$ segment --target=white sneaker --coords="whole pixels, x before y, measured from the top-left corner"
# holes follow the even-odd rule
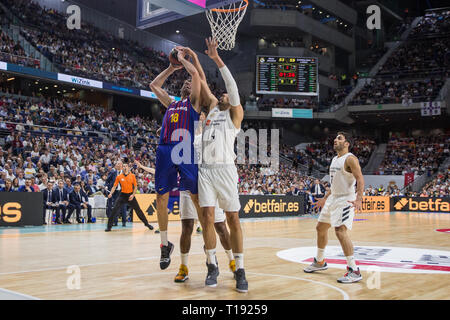
[[[355,272],[352,268],[348,267],[347,268],[347,273],[342,277],[338,279],[337,278],[337,282],[342,283],[351,283],[358,282],[362,280],[362,276],[360,273],[359,267]]]
[[[327,264],[325,261],[325,259],[321,262],[319,263],[314,257],[314,262],[309,266],[305,268],[304,267],[304,272],[309,273],[311,273],[317,271],[326,270],[328,269]]]

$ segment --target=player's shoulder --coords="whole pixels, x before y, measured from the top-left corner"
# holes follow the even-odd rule
[[[348,153],[346,158],[345,161],[347,163],[351,163],[358,162],[359,164],[359,160],[358,157],[351,153]]]

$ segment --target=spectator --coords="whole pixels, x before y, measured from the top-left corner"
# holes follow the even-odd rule
[[[56,192],[53,191],[53,183],[51,182],[47,182],[47,186],[46,189],[42,190],[43,196],[43,224],[47,226],[46,219],[46,212],[47,210],[51,210],[50,216],[54,210],[56,210],[57,206],[58,206],[56,198]]]
[[[33,183],[32,179],[28,178],[27,178],[25,182],[25,185],[18,188],[18,191],[21,192],[35,192],[35,190],[32,185],[33,185]],[[17,184],[18,186],[18,181]]]
[[[55,200],[57,205],[56,208],[56,218],[55,222],[58,224],[65,223],[67,222],[66,217],[66,213],[69,203],[69,194],[67,190],[64,186],[64,181],[59,179],[57,188],[55,190]]]
[[[82,209],[86,209],[88,217],[87,223],[93,223],[91,214],[92,208],[88,201],[87,196],[81,189],[80,184],[75,184],[74,189],[69,195],[69,206],[68,215],[66,219],[67,224],[74,210],[76,210],[76,220],[78,223],[82,223],[80,216]]]

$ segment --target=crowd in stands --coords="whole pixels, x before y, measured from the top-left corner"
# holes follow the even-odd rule
[[[322,142],[318,142],[310,144],[306,148],[306,154],[310,155],[314,159],[315,159],[323,166],[327,168],[331,162],[336,153],[333,146],[335,137],[331,137],[326,140]],[[353,143],[350,147],[350,152],[357,156],[359,160],[361,168],[364,168],[367,164],[376,145],[375,141],[371,139],[362,137],[353,137]]]
[[[378,72],[377,77],[371,81],[366,83],[359,93],[355,95],[349,105],[398,104],[408,106],[412,103],[434,101],[438,96],[440,91],[449,75],[450,69],[450,52],[448,48],[450,44],[450,36],[448,32],[450,21],[449,10],[440,12],[428,13],[419,21],[417,26],[413,29],[406,42],[394,51]],[[402,24],[394,25],[398,27],[398,33],[404,32],[413,19],[407,19]],[[373,61],[372,66],[377,62]]]
[[[27,55],[22,47],[17,43],[12,40],[7,34],[7,33],[0,29],[0,61],[10,62],[22,66],[35,68],[39,68],[41,62],[37,59],[32,58]]]
[[[442,35],[449,35],[450,31],[450,10],[443,10],[439,12],[435,11],[426,13],[421,19],[411,33],[409,38],[418,38],[431,36]]]
[[[445,79],[439,78],[406,81],[381,79],[377,78],[365,84],[363,88],[353,97],[349,104],[352,105],[363,105],[386,104],[401,104],[408,106],[412,103],[434,101],[438,95],[442,87],[445,83]]]
[[[320,106],[328,107],[331,106],[336,106],[344,102],[345,99],[352,90],[353,88],[352,84],[347,86],[344,86],[336,88],[337,89],[332,89],[327,99],[320,101]]]
[[[447,75],[450,70],[450,53],[447,48],[450,46],[450,11],[444,10],[439,12],[426,13],[411,32],[406,43],[396,50],[379,71],[379,75],[384,76],[396,75],[398,77],[406,76],[421,77],[427,77],[433,75]]]
[[[116,37],[89,24],[83,22],[80,29],[69,30],[66,25],[66,16],[52,9],[43,8],[30,0],[23,0],[19,2],[11,0],[1,0],[25,25],[21,27],[21,35],[54,63],[61,72],[112,83],[141,88],[148,88],[152,80],[169,65],[168,56],[163,52],[157,51],[151,48],[144,48],[136,42]],[[167,80],[164,87],[170,94],[179,95],[184,81],[188,76],[187,72],[183,69],[178,71]]]
[[[139,117],[126,117],[113,111],[108,111],[100,106],[92,105],[79,101],[73,101],[66,99],[46,99],[38,101],[23,97],[21,99],[3,96],[0,100],[0,134],[1,138],[0,165],[1,174],[0,187],[4,187],[6,180],[11,180],[13,190],[17,191],[25,185],[26,179],[30,179],[31,186],[36,192],[38,186],[45,187],[47,181],[70,180],[66,187],[76,182],[88,185],[91,178],[94,185],[92,191],[104,191],[105,176],[112,168],[117,160],[127,158],[132,160],[139,159],[143,164],[151,167],[154,162],[157,138],[156,133],[158,127],[156,121]],[[137,173],[140,193],[154,191],[154,181],[152,176],[144,172]]]
[[[390,138],[388,143],[385,157],[376,174],[383,175],[402,175],[406,173],[414,173],[420,175],[430,172],[435,173],[445,159],[450,156],[450,135],[433,135],[431,136],[423,136],[415,138],[413,137],[403,138],[394,136]]]
[[[438,197],[449,197],[450,193],[450,167],[445,171],[439,172],[434,179],[425,185],[422,189],[420,196],[423,197],[431,196]]]
[[[79,100],[61,99],[51,98],[39,100],[32,100],[26,97],[18,98],[3,96],[0,100],[0,126],[10,130],[15,130],[23,133],[27,130],[31,130],[48,134],[54,134],[58,132],[71,133],[75,135],[85,137],[96,137],[100,134],[108,135],[113,139],[123,143],[128,142],[131,136],[135,139],[145,136],[145,132],[151,132],[155,134],[155,128],[156,122],[138,117],[128,118],[113,111],[107,111],[102,107],[88,104]],[[41,128],[36,126],[52,127],[50,128]]]
[[[376,186],[368,185],[364,191],[364,196],[404,196],[407,191],[405,190],[401,190],[394,181],[391,181],[385,188],[383,184]]]
[[[404,45],[399,48],[393,53],[382,67],[378,74],[379,75],[384,77],[389,76],[401,78],[406,76],[413,77],[426,77],[432,75],[447,75],[450,70],[450,55],[448,48],[450,45],[450,36],[446,37],[429,39],[421,39],[413,41],[409,41]]]
[[[358,69],[360,70],[369,72],[378,62],[384,55],[388,51],[388,47],[385,47],[381,48],[370,50],[370,52],[367,56],[362,59],[358,59]]]
[[[445,171],[441,171],[436,174],[436,177],[429,182],[422,188],[420,192],[413,191],[411,187],[407,187],[402,189],[399,188],[394,181],[390,182],[385,188],[383,185],[375,186],[370,185],[365,189],[364,194],[366,196],[388,196],[392,197],[399,196],[422,197],[448,197],[450,193],[450,167]]]

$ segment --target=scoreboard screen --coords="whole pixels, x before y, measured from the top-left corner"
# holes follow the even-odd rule
[[[257,56],[256,79],[256,90],[257,94],[278,94],[291,95],[314,96],[318,96],[319,92],[318,79],[318,58],[311,58],[263,56]]]

